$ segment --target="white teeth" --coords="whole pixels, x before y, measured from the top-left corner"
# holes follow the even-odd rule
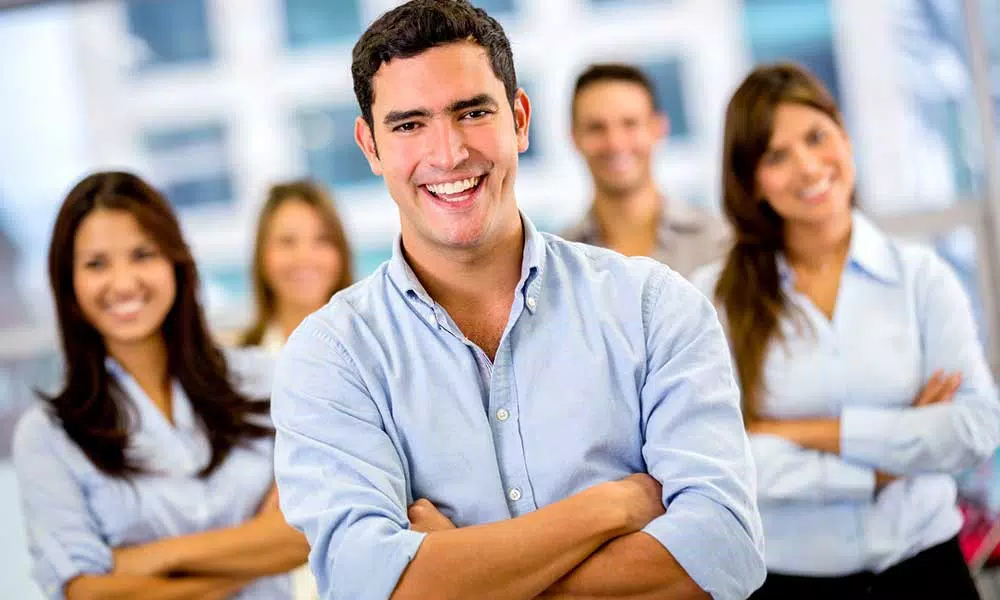
[[[427,184],[427,189],[437,195],[449,195],[461,193],[476,186],[481,178],[477,177],[469,178],[459,181],[440,184]]]
[[[829,190],[832,183],[832,179],[828,177],[805,189],[800,192],[800,196],[807,198],[822,194]]]
[[[131,301],[117,303],[110,306],[108,311],[117,316],[124,316],[136,313],[142,309],[145,303],[141,300],[129,300]]]

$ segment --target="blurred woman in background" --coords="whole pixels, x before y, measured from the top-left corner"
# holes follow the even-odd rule
[[[239,340],[242,346],[258,346],[272,353],[279,351],[291,333],[306,316],[322,307],[334,294],[353,283],[352,254],[342,222],[331,199],[321,186],[309,180],[299,180],[275,185],[270,190],[259,217],[253,259],[252,276],[256,306],[256,320]],[[315,582],[307,566],[293,572],[293,580],[296,600],[311,600],[318,597]]]
[[[227,356],[212,343],[197,296],[198,273],[173,212],[159,193],[136,176],[109,171],[88,176],[72,189],[58,213],[49,251],[49,275],[56,305],[66,372],[63,390],[30,409],[18,424],[12,448],[35,578],[48,598],[211,598],[278,599],[291,597],[291,581],[284,573],[304,563],[309,548],[303,536],[288,525],[278,509],[272,469],[273,432],[267,418],[271,360],[265,353],[244,351]]]
[[[851,144],[833,98],[813,76],[793,64],[758,67],[743,81],[727,107],[723,155],[724,210],[737,238],[724,263],[696,273],[692,280],[716,302],[727,329],[744,398],[744,412],[758,471],[758,495],[765,531],[768,580],[752,598],[978,598],[955,538],[960,526],[953,475],[988,458],[1000,442],[1000,408],[996,388],[979,343],[969,301],[952,271],[932,250],[888,238],[854,207],[855,175]]]
[[[262,346],[274,350],[279,349],[291,333],[306,316],[323,306],[336,293],[353,283],[352,253],[341,221],[332,201],[322,187],[307,179],[275,185],[271,188],[259,218],[254,251],[252,276],[256,306],[255,323],[241,336],[240,344],[244,346]]]

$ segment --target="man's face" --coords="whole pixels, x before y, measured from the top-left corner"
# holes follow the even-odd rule
[[[599,193],[614,196],[626,196],[652,180],[651,160],[656,145],[667,133],[668,125],[666,117],[655,112],[650,95],[644,87],[635,82],[615,80],[602,80],[585,86],[576,97],[573,131],[574,142],[587,164]]]
[[[408,251],[427,249],[466,249],[487,246],[519,226],[520,220],[513,191],[519,153],[527,150],[530,106],[527,96],[518,89],[513,112],[507,100],[504,85],[493,73],[485,49],[475,43],[462,41],[432,48],[410,58],[392,60],[382,65],[373,79],[372,130],[360,117],[356,122],[355,137],[376,175],[382,176],[400,211],[403,239]]]

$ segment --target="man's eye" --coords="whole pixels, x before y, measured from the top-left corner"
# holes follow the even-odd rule
[[[393,131],[405,132],[409,132],[413,131],[417,128],[419,124],[415,122],[407,122],[399,125],[393,128]]]

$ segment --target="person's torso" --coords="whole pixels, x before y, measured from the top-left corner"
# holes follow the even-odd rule
[[[640,396],[646,373],[646,335],[643,316],[652,286],[683,283],[653,260],[624,258],[613,253],[547,236],[544,263],[515,296],[511,316],[494,361],[468,340],[439,306],[395,285],[387,272],[377,272],[366,288],[348,292],[343,298],[358,315],[343,332],[343,344],[382,417],[383,426],[402,459],[411,501],[427,497],[459,526],[491,522],[523,514],[600,483],[645,470],[642,452],[644,422]]]

